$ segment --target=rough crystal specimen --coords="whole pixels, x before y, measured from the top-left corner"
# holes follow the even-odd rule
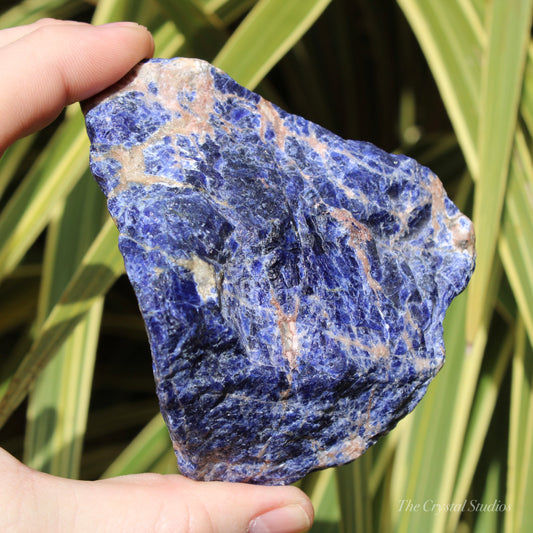
[[[159,400],[183,474],[197,479],[241,481],[268,484],[287,484],[311,471],[352,461],[412,410],[443,363],[442,320],[450,301],[465,288],[474,267],[473,225],[447,197],[437,176],[411,159],[388,154],[370,144],[344,140],[321,127],[283,111],[208,64],[194,59],[155,60],[138,65],[120,84],[86,104],[86,122],[91,144],[91,169],[107,198],[109,210],[120,231],[119,245],[147,327]]]

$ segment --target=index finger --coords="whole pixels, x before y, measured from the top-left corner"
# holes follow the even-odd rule
[[[0,30],[0,48],[9,44],[42,27],[61,24],[62,25],[81,25],[85,23],[74,21],[70,21],[58,20],[50,18],[43,18],[33,23],[9,28],[3,29]]]

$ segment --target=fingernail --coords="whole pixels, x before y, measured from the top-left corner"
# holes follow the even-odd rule
[[[142,28],[147,29],[146,27],[134,22],[126,21],[118,21],[120,22],[115,22],[107,23],[100,26],[103,27],[121,27],[138,28]]]
[[[257,517],[251,522],[248,529],[248,533],[302,533],[308,531],[311,525],[311,519],[304,509],[300,505],[292,504],[287,506],[275,509]]]

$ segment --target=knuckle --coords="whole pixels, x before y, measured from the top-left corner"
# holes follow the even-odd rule
[[[61,22],[56,19],[49,17],[44,17],[46,18],[42,18],[31,24],[31,26],[37,28],[41,28],[45,27],[59,24]]]

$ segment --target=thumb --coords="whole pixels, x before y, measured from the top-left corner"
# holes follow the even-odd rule
[[[179,475],[167,476],[143,474],[108,480],[100,484],[98,490],[94,495],[99,501],[105,493],[105,501],[116,501],[111,506],[114,514],[121,499],[123,501],[125,492],[129,493],[128,504],[130,522],[124,527],[124,531],[182,531],[187,533],[238,532],[262,533],[270,532],[283,533],[298,533],[306,531],[310,528],[313,516],[313,509],[306,495],[295,487],[269,487],[234,483],[212,482],[196,482]],[[141,515],[145,523],[145,529],[138,528]],[[135,506],[137,517],[132,512],[132,500],[139,502]]]
[[[37,130],[52,121],[66,105],[93,95],[119,80],[138,62],[153,53],[153,40],[147,30],[133,23],[117,23],[100,26],[92,26],[88,24],[48,19],[44,19],[34,24],[0,31],[0,71],[2,75],[2,89],[0,93],[0,114],[2,121],[0,128],[0,153],[17,138]]]
[[[8,509],[4,516],[13,524],[18,524],[17,531],[66,532],[128,532],[232,533],[298,533],[307,531],[313,522],[313,509],[307,496],[295,487],[274,487],[218,482],[196,482],[179,475],[140,474],[92,482],[63,479],[34,471],[22,465],[4,452],[3,477],[0,483],[0,508]],[[0,530],[5,525],[0,515]],[[4,494],[10,499],[2,500]]]

